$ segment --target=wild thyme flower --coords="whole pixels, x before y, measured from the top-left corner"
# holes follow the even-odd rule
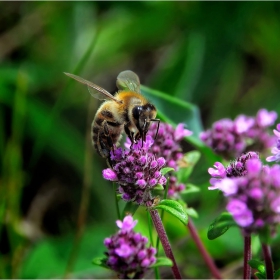
[[[151,190],[158,184],[164,185],[166,182],[166,178],[161,173],[161,168],[165,165],[166,161],[162,156],[158,158],[149,152],[154,140],[148,134],[143,146],[141,141],[133,145],[132,149],[126,150],[119,148],[112,152],[111,153],[111,159],[114,167],[103,170],[103,177],[107,180],[116,181],[119,186],[118,190],[122,197],[126,201],[134,201],[139,204],[143,205],[150,201],[152,202]]]
[[[212,124],[212,128],[200,134],[200,138],[205,144],[213,149],[216,153],[221,155],[226,158],[235,157],[241,154],[244,150],[246,146],[245,140],[242,136],[242,134],[238,132],[233,121],[229,119],[222,119]]]
[[[277,117],[277,113],[273,111],[269,112],[265,109],[260,109],[257,113],[256,117],[253,117],[242,115],[237,116],[235,120],[227,119],[222,119],[216,122],[212,126],[212,128],[200,134],[200,138],[206,145],[210,147],[218,154],[222,155],[227,159],[238,156],[244,152],[250,150],[258,150],[260,153],[273,145],[274,137],[270,135],[267,129],[269,126],[273,125]]]
[[[192,135],[191,131],[184,128],[184,124],[180,123],[175,129],[169,124],[161,122],[159,128],[157,138],[156,137],[158,123],[153,123],[151,124],[147,135],[149,135],[155,140],[149,152],[157,157],[164,157],[166,161],[166,166],[174,168],[176,170],[179,168],[177,163],[179,159],[183,157],[182,149],[180,145],[180,142],[184,137]],[[126,148],[130,148],[131,142],[128,137],[125,144]]]
[[[259,157],[258,153],[252,151],[242,155],[235,160],[233,161],[226,167],[221,163],[217,161],[214,165],[215,169],[214,168],[210,168],[209,167],[208,172],[212,177],[210,180],[211,187],[209,187],[209,190],[218,189],[219,185],[215,185],[224,179],[227,178],[241,177],[246,175],[247,173],[246,166],[246,162],[250,159],[259,159]]]
[[[271,167],[262,165],[257,153],[251,152],[243,155],[231,163],[228,167],[224,167],[221,163],[215,163],[216,170],[210,167],[208,171],[213,178],[210,181],[211,185],[210,190],[217,189],[221,190],[227,199],[226,209],[232,214],[235,221],[243,230],[245,234],[259,231],[262,228],[267,225],[271,226],[272,231],[275,231],[276,226],[280,221],[280,165],[275,165]]]
[[[276,129],[277,127],[276,131],[275,128],[273,131],[275,135],[277,138],[276,146],[271,149],[271,154],[272,152],[273,156],[270,156],[265,159],[269,162],[273,162],[274,161],[279,162],[280,160],[280,123],[278,123]]]
[[[264,151],[273,146],[275,139],[275,137],[268,132],[268,127],[273,126],[277,118],[277,113],[273,111],[270,112],[265,109],[260,109],[257,113],[253,123],[244,134],[244,136],[249,140],[247,140],[249,147],[247,148],[257,150],[260,152]]]
[[[184,137],[192,135],[192,132],[189,130],[184,128],[184,123],[179,123],[175,129],[169,124],[161,122],[158,131],[157,138],[155,139],[157,131],[157,123],[152,123],[149,129],[148,134],[155,140],[149,152],[157,157],[163,157],[166,161],[166,166],[171,167],[176,171],[178,170],[178,162],[183,156],[182,149],[180,143]],[[185,189],[185,185],[177,182],[177,178],[174,174],[170,177],[168,195],[171,197],[177,198],[180,192]],[[130,147],[131,141],[127,138],[125,145],[128,149]]]
[[[178,162],[183,156],[182,149],[180,143],[184,137],[192,135],[192,132],[189,130],[184,128],[184,123],[179,123],[175,129],[169,124],[161,123],[159,128],[157,137],[151,151],[158,156],[163,156],[166,160],[166,166],[174,168],[175,172],[179,169]],[[173,175],[169,177],[169,182],[168,197],[179,198],[179,194],[187,187],[183,184],[177,182],[177,179],[173,171]],[[157,124],[153,123],[150,127],[148,134],[155,138],[157,129]]]
[[[227,198],[227,204],[226,209],[232,214],[235,221],[244,231],[244,233],[250,233],[257,232],[262,228],[269,225],[273,233],[275,231],[276,227],[280,222],[280,165],[275,165],[271,167],[263,166],[259,159],[250,159],[244,164],[247,171],[246,176],[229,179],[231,182],[231,187],[225,186],[229,184],[223,180],[218,184],[220,189]]]
[[[155,263],[156,259],[155,255],[156,253],[156,249],[152,247],[147,247],[148,239],[139,233],[135,233],[133,229],[138,221],[134,220],[132,216],[128,215],[124,219],[123,221],[118,220],[116,223],[120,230],[114,235],[104,240],[104,244],[109,251],[105,253],[107,257],[106,264],[113,270],[118,273],[119,278],[124,279],[141,279],[144,275],[144,274],[151,265]]]

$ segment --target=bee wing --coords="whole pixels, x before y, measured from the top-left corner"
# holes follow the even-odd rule
[[[109,100],[107,99],[113,100],[118,103],[123,103],[117,99],[111,94],[107,91],[99,86],[95,84],[80,77],[73,74],[67,73],[63,73],[70,77],[83,84],[87,85],[89,91],[92,96],[100,100]]]
[[[116,83],[119,90],[130,90],[135,92],[140,93],[140,82],[139,78],[135,73],[130,70],[127,70],[122,72],[118,75]]]

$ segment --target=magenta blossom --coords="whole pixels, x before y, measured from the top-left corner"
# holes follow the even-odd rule
[[[122,197],[126,201],[134,201],[139,204],[143,205],[153,201],[151,190],[158,184],[165,185],[166,179],[161,173],[161,169],[165,166],[166,160],[162,157],[157,157],[149,152],[153,144],[153,140],[150,135],[147,135],[146,140],[143,144],[143,148],[141,141],[133,145],[132,149],[128,150],[124,150],[120,147],[111,153],[112,168],[103,169],[103,175],[104,179],[117,182],[119,186],[118,190]]]
[[[271,149],[271,154],[272,152],[273,156],[270,156],[265,159],[269,162],[274,162],[272,161],[279,162],[280,160],[280,123],[278,123],[276,128],[278,128],[273,130],[274,133],[277,138],[276,146]]]
[[[175,129],[169,124],[165,123],[160,123],[159,129],[157,134],[157,130],[158,124],[153,122],[150,127],[147,135],[150,135],[154,142],[148,152],[158,157],[164,157],[166,161],[166,166],[174,168],[176,171],[178,168],[178,160],[183,157],[182,149],[180,145],[180,141],[182,141],[184,137],[192,135],[191,131],[184,128],[184,124],[180,123]],[[125,147],[128,148],[131,146],[131,142],[129,138],[126,139]]]
[[[214,165],[215,169],[214,168],[210,168],[209,167],[208,172],[212,177],[210,180],[211,187],[207,189],[211,190],[219,188],[216,184],[226,178],[241,177],[246,175],[247,174],[247,170],[245,167],[247,160],[252,159],[259,159],[259,157],[258,153],[252,151],[242,155],[235,160],[233,161],[226,167],[221,163],[217,161]]]
[[[271,167],[263,166],[260,160],[254,156],[244,161],[244,170],[240,173],[231,173],[236,175],[234,176],[221,178],[211,189],[219,189],[227,199],[227,204],[226,208],[232,215],[237,224],[242,228],[245,234],[249,234],[260,230],[265,226],[270,226],[272,231],[275,232],[277,224],[280,222],[280,173],[280,165],[275,165]]]
[[[222,119],[212,124],[212,128],[200,134],[200,138],[206,145],[210,147],[218,154],[222,155],[226,158],[229,158],[233,156],[237,156],[241,154],[245,149],[246,145],[246,141],[242,136],[236,129],[235,124],[232,120],[228,119]]]
[[[115,234],[108,238],[105,238],[104,243],[108,250],[109,251],[105,253],[107,257],[106,260],[106,265],[117,273],[120,279],[139,279],[143,278],[144,274],[150,266],[156,262],[156,249],[152,247],[146,247],[148,239],[139,233],[135,233],[133,229],[137,222],[137,220],[134,221],[132,216],[129,215],[125,217],[123,221],[117,221],[117,226],[121,229]]]
[[[182,149],[180,143],[183,139],[185,137],[192,135],[192,133],[190,130],[186,129],[183,123],[178,124],[175,129],[169,124],[160,122],[158,133],[157,132],[157,123],[152,123],[150,127],[148,132],[147,137],[150,136],[154,141],[151,147],[148,151],[151,155],[158,157],[163,157],[166,161],[165,166],[169,167],[174,168],[175,172],[172,172],[169,183],[168,197],[179,198],[181,192],[187,187],[182,183],[177,182],[177,179],[175,173],[179,168],[179,161],[183,158],[183,154]],[[131,145],[131,141],[127,138],[125,145],[128,149]]]
[[[260,109],[257,113],[256,117],[252,117],[243,115],[236,116],[235,120],[227,119],[222,119],[216,122],[212,126],[212,128],[200,134],[200,138],[206,145],[210,147],[218,154],[222,155],[226,159],[236,157],[249,150],[256,150],[260,152],[266,151],[268,148],[272,147],[275,138],[268,131],[268,127],[273,125],[277,118],[277,113],[273,111],[270,112],[265,109]]]

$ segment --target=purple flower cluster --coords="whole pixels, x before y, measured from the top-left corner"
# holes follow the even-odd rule
[[[246,143],[244,138],[236,131],[235,122],[229,119],[222,119],[212,124],[212,128],[200,134],[200,138],[205,144],[213,149],[217,154],[222,154],[225,158],[229,158],[233,155],[236,156],[242,153],[246,147]]]
[[[128,215],[124,219],[123,221],[118,220],[116,223],[120,230],[114,235],[104,240],[104,244],[107,248],[109,252],[106,252],[107,258],[106,264],[113,270],[117,272],[120,279],[141,279],[149,267],[156,262],[156,249],[152,247],[147,248],[146,246],[148,241],[148,239],[139,233],[135,233],[133,229],[138,221],[136,220],[134,221],[132,216]]]
[[[226,178],[241,177],[246,175],[247,174],[246,165],[247,160],[252,159],[259,159],[259,157],[258,153],[252,151],[242,155],[235,160],[233,161],[226,167],[221,163],[217,161],[214,165],[215,168],[210,168],[209,167],[208,172],[212,177],[210,180],[211,187],[209,187],[210,190],[217,189],[216,184],[220,182],[221,180]]]
[[[280,123],[278,124],[277,125],[277,130],[273,130],[274,133],[277,138],[276,146],[271,149],[271,154],[272,152],[273,156],[270,156],[265,159],[269,162],[275,161],[278,162],[280,161]]]
[[[184,124],[180,123],[175,129],[169,124],[165,123],[160,123],[158,133],[156,138],[157,128],[157,123],[151,123],[150,127],[147,135],[150,135],[154,141],[153,145],[149,152],[157,157],[164,157],[166,161],[166,166],[174,168],[176,171],[178,168],[177,161],[183,157],[182,148],[181,150],[180,142],[184,137],[192,135],[191,131],[184,128]],[[125,146],[129,149],[131,142],[128,137]]]
[[[147,135],[146,140],[143,146],[141,141],[133,145],[132,149],[128,150],[124,150],[120,148],[111,153],[111,158],[114,167],[103,170],[103,177],[107,180],[116,181],[119,185],[118,191],[122,194],[122,198],[126,201],[134,201],[139,204],[143,205],[152,200],[151,189],[158,184],[164,185],[166,182],[166,178],[161,173],[161,169],[165,164],[166,160],[162,157],[156,158],[158,157],[148,152],[153,143],[151,136]]]
[[[212,176],[216,175],[216,181],[213,187],[208,188],[211,189],[218,189],[222,191],[227,200],[227,204],[226,208],[232,215],[237,224],[242,228],[245,234],[256,232],[268,225],[271,227],[272,232],[275,231],[276,226],[280,221],[280,165],[275,165],[271,167],[263,166],[260,160],[255,154],[253,157],[248,157],[241,165],[239,160],[234,167],[239,171],[228,175],[228,168],[224,168],[220,165],[216,164],[217,171],[211,170],[209,172]]]
[[[163,157],[166,161],[166,166],[171,167],[176,171],[178,170],[178,162],[183,156],[182,149],[180,143],[184,137],[192,135],[192,132],[189,130],[184,128],[184,123],[179,123],[175,129],[169,124],[165,123],[161,123],[157,134],[157,123],[152,123],[150,127],[147,135],[155,139],[154,142],[149,151],[149,153],[157,157]],[[177,178],[174,176],[170,176],[168,195],[171,197],[177,198],[180,192],[185,189],[185,185],[177,182]],[[125,145],[128,149],[130,147],[131,141],[127,138]]]
[[[184,137],[192,135],[192,131],[185,129],[183,123],[178,124],[175,129],[169,124],[165,123],[161,123],[159,128],[157,137],[153,146],[151,150],[152,153],[158,156],[163,156],[166,160],[166,166],[174,168],[175,171],[177,171],[179,167],[178,164],[179,160],[183,157],[182,149],[180,143]],[[170,176],[169,182],[168,197],[179,198],[179,194],[187,187],[183,184],[178,182],[176,176]],[[150,127],[148,134],[155,138],[157,129],[157,124],[153,123]]]
[[[277,117],[277,113],[273,111],[269,112],[265,109],[259,109],[255,118],[243,115],[237,116],[235,120],[227,119],[222,119],[216,122],[212,126],[212,128],[200,134],[200,138],[206,145],[210,147],[218,154],[222,155],[227,159],[238,156],[244,152],[252,149],[257,150],[260,152],[272,146],[274,142],[274,136],[272,136],[268,133],[267,128],[273,125]]]

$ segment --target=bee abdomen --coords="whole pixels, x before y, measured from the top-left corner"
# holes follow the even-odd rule
[[[117,145],[119,140],[120,140],[122,131],[123,131],[123,124],[109,120],[96,116],[92,124],[92,141],[93,145],[96,150],[102,157],[107,158],[110,154],[110,152],[113,148],[113,144]],[[111,114],[109,111],[103,111],[102,110],[101,114],[104,118],[104,114],[102,114],[102,112],[107,112]],[[109,115],[108,113],[107,116]]]

